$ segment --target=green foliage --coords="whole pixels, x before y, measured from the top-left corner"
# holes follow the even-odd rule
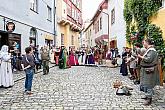
[[[150,25],[149,20],[149,18],[154,15],[158,11],[161,4],[161,0],[125,0],[124,7],[124,17],[127,25],[126,34],[126,38],[128,42],[132,41],[130,39],[130,35],[132,32],[130,29],[131,23],[133,19],[136,21],[137,25],[136,24],[138,31],[139,35],[137,41],[135,41],[141,43],[141,42],[143,39],[146,33],[146,30],[149,23]]]
[[[162,32],[160,28],[153,24],[150,24],[148,27],[147,32],[147,36],[152,39],[153,39],[155,46],[155,47],[159,54],[160,55],[163,57],[165,56],[165,42],[162,37]],[[165,68],[165,58],[164,57],[162,63],[164,70]]]
[[[161,5],[161,0],[125,0],[124,3],[124,18],[126,22],[126,38],[128,42],[134,44],[136,42],[137,42],[141,43],[145,36],[148,36],[154,40],[157,51],[163,56],[165,56],[165,45],[162,36],[162,32],[159,27],[155,26],[157,25],[153,25],[150,23],[150,19],[151,17],[156,15]],[[134,25],[130,24],[133,22],[131,21],[135,21],[136,22],[136,26],[138,35],[138,39],[137,40],[132,42],[130,38],[131,38],[131,33],[135,32]],[[164,66],[165,68],[165,64],[164,62]],[[165,63],[165,60],[164,61]]]

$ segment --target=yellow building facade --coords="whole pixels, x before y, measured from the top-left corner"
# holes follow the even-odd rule
[[[151,17],[152,24],[154,24],[161,28],[161,29],[163,33],[163,38],[165,41],[165,8],[163,8],[159,10],[157,14],[157,16],[156,16],[152,18]]]
[[[81,15],[80,9],[79,11],[76,6],[76,8],[75,9],[75,4],[70,0],[57,0],[57,14],[56,12],[57,16],[57,31],[56,42],[56,46],[64,46],[68,49],[71,48],[76,49],[80,47],[79,38],[80,38],[81,24],[80,19],[82,19],[80,15]],[[74,5],[74,9],[72,9],[73,7]],[[79,17],[78,14],[75,13],[79,13]]]

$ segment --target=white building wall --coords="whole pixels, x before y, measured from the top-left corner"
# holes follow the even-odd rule
[[[94,22],[94,23],[98,23],[96,22],[99,21],[99,30],[96,34],[95,31],[94,29],[94,35],[93,39],[95,39],[103,35],[108,35],[108,15],[104,13],[107,13],[107,10],[105,9],[103,10],[102,11],[95,21]],[[100,31],[100,19],[102,16],[102,28]]]
[[[24,52],[24,48],[28,46],[29,46],[30,29],[33,27],[36,28],[37,31],[36,44],[41,46],[45,45],[45,37],[43,37],[47,34],[48,35],[54,36],[54,0],[44,0],[45,2],[41,1],[43,0],[38,0],[38,11],[37,13],[31,10],[30,7],[30,0],[2,0],[0,6],[0,30],[5,31],[6,31],[4,28],[4,20],[2,16],[9,18],[10,19],[5,19],[6,23],[8,21],[13,21],[11,22],[15,23],[15,29],[13,33],[16,33],[21,34],[21,52]],[[48,15],[48,11],[47,6],[51,7],[52,13],[52,20],[50,21],[47,20]]]
[[[110,39],[115,39],[116,37],[117,43],[117,47],[119,50],[120,55],[122,52],[122,48],[126,46],[126,25],[123,14],[124,4],[124,0],[109,0],[108,3],[108,10],[110,18]],[[112,26],[111,23],[111,13],[112,9],[115,9],[115,22]]]
[[[108,22],[107,24],[108,20],[108,17],[103,13],[102,13],[97,17],[96,22],[96,24],[98,20],[99,22],[99,30],[96,34],[95,32],[95,38],[100,37],[102,35],[108,34]],[[102,16],[102,28],[100,31],[100,19]]]

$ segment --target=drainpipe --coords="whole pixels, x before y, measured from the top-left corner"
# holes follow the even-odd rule
[[[54,46],[56,46],[56,0],[54,0],[54,14],[53,12],[54,18]]]

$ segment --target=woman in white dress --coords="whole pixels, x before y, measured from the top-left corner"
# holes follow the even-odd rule
[[[55,48],[53,46],[50,51],[50,62],[53,64],[55,64],[55,57],[54,59],[55,55]]]
[[[3,45],[1,49],[0,56],[1,63],[0,64],[0,86],[5,87],[5,88],[12,87],[14,84],[12,71],[11,64],[11,58],[8,52],[9,49],[7,45]]]

